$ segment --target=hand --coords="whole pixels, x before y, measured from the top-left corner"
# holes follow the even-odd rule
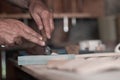
[[[47,38],[50,39],[51,38],[51,34],[54,29],[53,21],[52,12],[51,14],[48,10],[40,0],[31,0],[29,7],[29,12],[30,10],[31,15],[35,21],[38,26],[39,30],[42,30],[43,28],[44,27]]]
[[[17,20],[9,19],[4,19],[0,20],[0,44],[7,45],[7,46],[12,45],[16,43],[16,44],[20,44],[21,42],[21,38],[24,38],[30,41],[39,45],[44,46],[45,44],[46,43],[42,41],[42,36],[34,31],[26,25],[23,23]]]

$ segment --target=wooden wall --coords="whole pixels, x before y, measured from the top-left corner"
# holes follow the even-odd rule
[[[16,7],[17,6],[10,4],[12,3],[7,2],[7,0],[0,0],[0,13],[20,13],[24,11],[20,8]]]
[[[103,16],[104,14],[104,0],[46,0],[46,3],[50,9],[51,8],[55,13],[89,13],[93,15],[99,16]]]
[[[100,16],[104,14],[104,3],[103,1],[105,0],[43,0],[45,3],[53,12],[58,13],[78,13],[82,12],[89,13],[95,15]],[[21,9],[13,5],[12,5],[5,0],[0,0],[0,13],[17,13],[24,12],[23,9]]]

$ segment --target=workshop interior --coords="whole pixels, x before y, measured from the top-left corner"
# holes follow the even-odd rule
[[[25,39],[21,39],[24,41],[22,43],[18,45],[12,46],[8,49],[4,48],[6,46],[2,45],[1,44],[0,53],[0,80],[119,80],[120,78],[120,38],[120,0],[42,0],[45,5],[52,11],[53,15],[53,20],[55,28],[52,34],[52,37],[46,41],[46,45],[44,46],[40,46],[33,43]],[[37,25],[34,20],[31,16],[28,10],[24,9],[21,8],[13,4],[12,4],[6,0],[0,0],[0,18],[3,19],[16,19],[22,22],[38,33],[41,34],[43,33],[38,29]]]

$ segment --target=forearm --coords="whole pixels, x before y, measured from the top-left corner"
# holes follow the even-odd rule
[[[39,1],[42,5],[42,1],[40,0],[7,0],[10,2],[22,8],[28,8],[30,3],[33,1]]]

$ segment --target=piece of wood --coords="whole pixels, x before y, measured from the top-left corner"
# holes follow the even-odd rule
[[[78,8],[77,7],[77,0],[70,0],[71,2],[71,12],[73,13],[77,12]]]
[[[64,72],[65,71],[52,70],[48,69],[44,66],[38,65],[30,65],[28,66],[22,66],[20,69],[32,76],[39,80],[81,80],[80,77],[80,75],[72,73]]]
[[[87,80],[100,80],[102,79],[100,77],[95,77],[95,79],[93,76],[96,75],[94,76],[98,75],[99,76],[99,74],[104,74],[102,75],[100,76],[103,77],[104,77],[102,80],[106,80],[104,79],[105,78],[109,76],[108,75],[104,75],[105,72],[101,72],[96,74],[92,74],[92,76],[93,78],[91,78],[91,75],[83,75],[70,72],[63,71],[50,69],[47,69],[45,65],[44,66],[38,65],[31,65],[27,66],[22,66],[18,68],[25,72],[34,77],[38,80],[86,80],[87,77]],[[112,73],[114,74],[111,74],[111,76],[115,76],[117,74]],[[113,77],[112,79],[108,78],[106,79],[109,80],[113,80]],[[119,65],[117,61],[115,64],[115,66],[117,66],[117,63]],[[114,65],[114,63],[109,65],[111,65],[111,67],[112,69],[112,65]],[[109,74],[111,72],[106,72],[106,74]],[[117,76],[118,79],[116,80],[119,80],[119,77]],[[120,72],[119,70],[116,71]],[[119,67],[120,69],[120,66],[117,67]],[[90,66],[89,69],[91,68]],[[114,72],[113,70],[112,72]],[[90,77],[91,79],[89,79]]]
[[[71,0],[63,0],[63,12],[66,13],[71,13]]]
[[[74,69],[77,73],[82,74],[88,75],[89,74],[93,74],[106,71],[114,69],[120,69],[120,64],[118,64],[120,61],[118,58],[114,58],[113,56],[113,58],[109,57],[107,58],[95,58],[97,59],[87,61],[83,64],[79,64],[78,67],[74,67]]]
[[[77,12],[81,12],[82,14],[83,10],[83,6],[84,8],[83,4],[84,0],[77,0],[77,4],[76,2],[77,6]]]
[[[83,12],[87,13],[92,14],[99,17],[104,16],[105,16],[104,4],[104,0],[84,0],[83,3]]]
[[[45,0],[46,2],[46,4],[50,11],[53,11],[54,10],[53,3],[55,1],[51,0]]]
[[[91,14],[85,13],[53,13],[53,17],[56,18],[62,18],[66,17],[71,18],[95,18],[97,17]],[[25,19],[31,19],[31,17],[29,13],[19,13],[15,14],[0,14],[0,18],[9,18],[22,19],[22,18]]]
[[[87,61],[82,58],[81,59],[73,59],[73,60],[70,60],[68,61],[68,60],[67,61],[64,61],[64,62],[63,61],[60,62],[60,61],[59,62],[57,61],[55,62],[54,60],[53,62],[49,62],[47,65],[48,68],[50,68],[50,69],[57,69],[57,70],[69,71],[72,72],[75,67],[75,66],[78,66],[80,63],[83,63]],[[63,63],[62,62],[63,62]],[[57,65],[58,64],[58,65]]]
[[[48,66],[44,65],[24,65],[21,67],[19,68],[22,70],[30,75],[31,75],[39,80],[43,79],[46,80],[81,80],[81,75],[82,73],[83,77],[85,77],[92,74],[96,74],[97,71],[97,74],[104,73],[102,72],[107,72],[107,71],[112,69],[114,70],[112,71],[117,71],[113,69],[119,69],[120,69],[120,65],[118,64],[120,61],[120,53],[97,53],[95,54],[90,54],[80,55],[76,55],[76,59],[70,60],[62,60],[64,59],[56,60],[50,60],[49,64],[55,66],[54,68],[50,68],[50,66],[48,70]]]
[[[70,60],[50,60],[49,62],[48,60],[47,67],[47,68],[54,69],[52,68],[56,68],[56,66],[61,66],[68,62]]]
[[[73,59],[76,57],[73,55],[33,55],[35,56],[30,55],[28,56],[19,56],[18,59],[18,65],[31,65],[40,64],[44,65],[48,63],[49,60],[68,60]]]
[[[64,61],[59,62],[61,61],[57,61],[49,62],[51,63],[47,65],[48,68],[53,69],[64,71],[70,72],[77,73],[81,75],[81,74],[84,75],[93,74],[106,71],[113,69],[120,69],[120,65],[118,64],[120,61],[120,55],[118,56],[114,54],[115,55],[103,56],[98,56],[94,57],[96,56],[90,57],[85,57],[77,58],[72,60],[66,61],[62,62]]]
[[[103,53],[99,54],[100,53],[96,54],[88,54],[80,55],[76,55],[76,58],[72,60],[66,60],[68,61],[64,60],[66,61],[61,60],[57,61],[58,60],[48,62],[47,66],[48,68],[61,70],[68,71],[76,71],[77,67],[79,70],[80,66],[83,66],[83,69],[86,64],[87,66],[86,67],[90,66],[89,65],[89,63],[93,62],[93,63],[97,62],[98,63],[97,61],[105,61],[103,60],[107,61],[111,61],[117,58],[118,57],[120,57],[120,54],[118,53],[119,54],[115,53]]]
[[[99,54],[93,54],[79,55],[74,56],[76,55],[53,55],[55,56],[51,55],[47,55],[43,56],[45,55],[37,56],[39,55],[29,56],[19,56],[18,59],[18,65],[24,65],[37,64],[48,64],[46,63],[50,60],[65,60],[74,59],[74,58],[78,59],[81,58],[79,59],[84,58],[97,57],[105,57],[116,56],[120,56],[120,54],[118,53],[110,53],[112,54],[108,53],[103,53]]]
[[[71,44],[66,46],[65,47],[65,48],[68,54],[79,54],[80,48],[78,44]]]
[[[63,8],[64,10],[63,5],[63,0],[52,0],[53,5],[52,3],[53,7],[53,12],[56,13],[63,13]]]
[[[81,55],[76,55],[76,58],[87,58],[94,57],[92,58],[97,57],[109,57],[116,56],[120,56],[120,53],[118,53],[110,52],[112,53],[108,52],[109,53],[105,52],[107,53],[97,53],[91,54],[87,54],[83,55],[85,54]]]

